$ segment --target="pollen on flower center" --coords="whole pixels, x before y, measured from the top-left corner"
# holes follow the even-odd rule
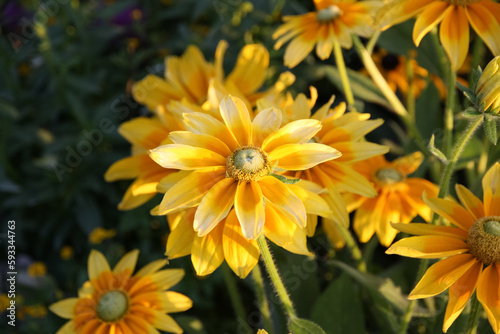
[[[470,252],[479,260],[485,264],[500,263],[500,216],[493,216],[491,217],[484,217],[476,221],[470,229],[468,235],[467,242],[470,248]]]
[[[452,5],[465,6],[474,3],[478,2],[480,0],[445,0]]]
[[[105,322],[114,322],[122,318],[126,313],[128,309],[129,305],[127,296],[123,292],[114,290],[116,291],[111,291],[103,295],[100,299],[98,303],[96,312],[98,317]]]
[[[342,10],[338,7],[334,5],[332,5],[317,12],[317,16],[316,17],[318,22],[326,22],[331,21],[337,18],[343,14]]]
[[[247,181],[252,180],[256,181],[267,175],[271,172],[272,166],[269,158],[266,152],[262,151],[260,148],[251,146],[247,146],[236,149],[226,160],[226,172],[227,176],[239,180]]]
[[[396,170],[392,168],[380,168],[382,169],[378,169],[375,173],[375,180],[385,185],[394,184],[403,181],[404,178],[402,174]]]

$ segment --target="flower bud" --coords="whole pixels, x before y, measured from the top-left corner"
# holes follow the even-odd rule
[[[491,111],[494,113],[499,113],[500,109],[500,55],[491,60],[484,70],[477,84],[476,90],[476,94],[480,99],[480,103],[483,107],[485,111]]]

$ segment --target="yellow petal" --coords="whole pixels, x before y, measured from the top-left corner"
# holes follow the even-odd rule
[[[439,31],[440,35],[440,40],[451,62],[452,68],[456,70],[461,67],[467,55],[469,43],[469,27],[468,20],[466,15],[465,6],[453,6],[453,10],[447,13],[442,20]]]
[[[424,197],[423,199],[426,204],[435,212],[443,217],[448,220],[456,226],[468,231],[475,221],[469,212],[456,202],[451,200],[446,199],[432,198],[428,198]]]
[[[160,259],[162,260],[157,260],[150,263],[140,269],[134,276],[137,277],[145,277],[154,273],[158,271],[168,263],[169,262],[165,259]]]
[[[135,188],[143,185],[143,179],[139,178],[132,183],[127,190],[118,206],[118,210],[130,210],[138,207],[142,205],[148,201],[155,196],[155,193],[136,195],[133,194]]]
[[[384,145],[379,145],[374,143],[368,142],[352,142],[351,141],[347,142],[335,143],[330,145],[342,153],[342,156],[338,158],[337,162],[347,162],[351,163],[356,162],[361,160],[365,160],[374,156],[385,154],[389,151],[389,147]]]
[[[223,58],[226,51],[229,45],[226,40],[220,40],[218,44],[216,50],[214,60],[216,74],[216,78],[220,81],[222,81],[224,77],[223,62]]]
[[[253,141],[253,145],[257,147],[261,147],[264,140],[272,133],[278,130],[281,125],[282,121],[282,112],[278,109],[271,107],[263,110],[258,113],[255,117],[252,123],[252,130],[253,132],[252,137]]]
[[[162,296],[163,301],[162,306],[162,311],[169,313],[173,313],[185,311],[191,308],[193,304],[192,300],[186,296],[180,293],[172,291],[165,291]]]
[[[74,326],[74,322],[72,321],[68,321],[55,333],[58,334],[77,334],[77,332]]]
[[[266,78],[267,70],[269,66],[269,53],[263,45],[255,44],[251,44],[243,47],[238,56],[236,65],[232,72],[228,75],[227,80],[233,82],[244,95],[248,95],[257,91],[263,84]]]
[[[250,114],[244,102],[240,98],[228,96],[221,101],[220,108],[221,115],[226,125],[229,129],[234,138],[240,146],[246,146],[252,144],[252,128]]]
[[[423,223],[413,223],[409,224],[397,223],[393,223],[392,226],[396,229],[402,232],[415,235],[431,235],[453,237],[458,238],[463,240],[467,240],[468,232],[458,228],[449,226],[442,226],[434,225]]]
[[[432,210],[423,202],[422,197],[425,192],[427,197],[432,198],[437,197],[439,189],[436,185],[425,179],[419,178],[415,178],[409,177],[405,181],[408,187],[407,191],[400,193],[402,197],[409,204],[425,221],[430,222],[432,215]]]
[[[307,220],[305,206],[298,196],[286,185],[274,177],[272,176],[267,176],[258,182],[266,202],[270,201],[275,205],[290,214],[293,221],[300,227],[305,227]]]
[[[229,214],[225,222],[222,237],[222,241],[225,259],[231,269],[241,278],[244,279],[258,262],[260,255],[259,247],[255,240],[249,240],[243,236],[241,227],[234,210],[232,210]]]
[[[193,224],[194,230],[198,232],[198,236],[203,236],[210,232],[220,221],[226,217],[233,206],[237,186],[238,182],[232,178],[225,178],[216,183],[206,194],[201,201],[196,211]]]
[[[90,281],[93,281],[99,278],[100,275],[105,272],[112,272],[106,259],[101,252],[95,250],[91,250],[88,261],[88,273]]]
[[[239,181],[236,192],[235,201],[234,205],[236,214],[242,228],[243,235],[248,239],[256,239],[261,234],[265,219],[263,197],[261,189],[258,183],[252,180],[253,181]]]
[[[187,131],[174,131],[169,134],[169,138],[176,144],[178,144],[204,148],[217,153],[224,157],[230,156],[231,152],[225,143],[224,143],[219,139],[213,136],[205,134],[200,134],[194,133]]]
[[[190,254],[196,233],[193,228],[194,211],[197,208],[193,208],[174,214],[168,215],[168,218],[171,231],[168,236],[165,255],[170,259],[172,259],[185,256]]]
[[[150,151],[150,157],[158,164],[165,168],[170,168],[186,170],[194,170],[209,167],[214,167],[225,166],[226,158],[217,153],[208,149],[186,145],[174,144],[170,144],[168,145],[160,146]]]
[[[301,185],[309,181],[301,180],[298,184],[288,185],[288,187],[300,200],[305,208],[307,214],[317,215],[322,217],[331,218],[333,217],[332,210],[330,207],[328,202],[321,196],[314,192],[309,190]],[[342,198],[339,193],[339,198]],[[344,206],[344,212],[345,210],[345,203]],[[327,197],[327,195],[324,196]],[[347,216],[347,210],[346,213]]]
[[[490,168],[484,176],[482,181],[484,210],[486,216],[500,216],[500,163],[497,162]]]
[[[195,236],[191,253],[191,260],[198,276],[203,276],[210,274],[221,265],[224,259],[224,255],[222,241],[223,224],[218,224],[210,233],[202,237]]]
[[[353,227],[360,242],[365,243],[369,241],[375,232],[375,226],[379,220],[380,212],[383,207],[383,198],[379,196],[379,197],[371,199],[367,199],[356,211],[354,216]]]
[[[401,239],[392,245],[386,252],[386,254],[397,254],[409,257],[431,259],[445,257],[468,252],[469,248],[465,240],[458,239],[458,238],[439,235],[427,235],[423,236],[418,236]]]
[[[290,68],[292,68],[299,64],[313,49],[315,44],[315,40],[309,40],[305,39],[302,35],[299,35],[290,42],[285,51],[284,58],[284,65]]]
[[[435,0],[409,0],[405,1],[393,1],[389,2],[384,6],[377,11],[375,20],[376,24],[384,30],[396,24],[406,21],[412,17],[416,15],[421,11],[429,4],[435,2]]]
[[[475,289],[482,269],[482,262],[476,261],[472,267],[452,285],[449,287],[449,298],[444,319],[443,328],[443,332],[446,332],[463,310],[467,304]]]
[[[342,227],[332,220],[328,219],[324,219],[326,220],[323,220],[323,225],[322,225],[328,238],[334,249],[342,249],[345,245],[346,243],[342,233],[340,230]]]
[[[75,316],[74,311],[74,309],[79,299],[80,298],[69,298],[57,302],[49,306],[50,311],[54,313],[60,317],[66,319],[71,319]]]
[[[474,3],[467,6],[466,11],[467,16],[472,27],[486,44],[494,55],[500,55],[500,25],[499,21],[500,13],[500,6],[498,3],[490,1],[482,1],[479,3]]]
[[[174,286],[181,281],[185,274],[184,269],[166,269],[153,273],[149,278],[162,290],[166,290]],[[132,294],[132,290],[130,293]]]
[[[171,213],[177,210],[192,207],[198,205],[202,199],[212,186],[225,177],[225,168],[220,168],[206,171],[195,171],[190,174],[181,180],[168,190],[165,194],[162,201],[159,206],[158,211],[159,216]]]
[[[127,275],[130,276],[133,272],[135,268],[137,261],[138,256],[140,251],[136,249],[125,254],[115,266],[113,270],[113,273],[118,274],[120,274],[126,271],[127,271],[131,274]]]
[[[275,243],[281,246],[285,245],[293,242],[293,231],[298,228],[297,224],[291,219],[290,215],[283,214],[283,210],[276,206],[271,202],[267,202],[265,206],[265,212],[266,222],[264,228],[264,232],[266,237]]]
[[[417,299],[424,298],[436,295],[442,292],[452,285],[474,265],[477,261],[472,254],[459,254],[440,261],[431,266],[424,275],[417,285],[410,294],[408,298],[411,299]]]
[[[393,167],[397,169],[400,173],[406,176],[414,172],[421,164],[423,160],[423,154],[419,151],[417,151],[409,155],[399,158],[395,159],[392,163]]]
[[[475,220],[485,216],[484,208],[483,204],[480,199],[475,196],[472,192],[462,185],[456,184],[455,188],[458,197],[462,205],[468,210]]]
[[[105,173],[104,177],[107,182],[110,182],[118,180],[131,179],[138,177],[144,169],[143,166],[148,165],[153,165],[148,162],[152,159],[146,154],[142,154],[124,158],[117,161],[111,165]]]
[[[348,214],[347,207],[343,198],[337,188],[333,187],[328,187],[328,194],[322,194],[321,196],[327,203],[331,213],[329,217],[325,216],[329,222],[330,220],[345,227],[349,227],[349,218]]]
[[[156,187],[156,192],[161,193],[165,193],[172,187],[177,183],[193,172],[189,171],[185,170],[187,171],[177,171],[169,174],[163,177],[158,183]]]
[[[453,6],[451,6],[446,2],[435,1],[427,6],[425,8],[418,16],[414,26],[413,33],[413,40],[416,46],[418,47],[423,37],[437,25],[449,11],[453,10]]]
[[[358,194],[370,198],[376,196],[377,193],[370,182],[361,174],[356,171],[350,166],[332,161],[330,161],[314,168],[314,173],[320,177],[323,185],[327,186],[330,182],[340,189],[352,193]]]
[[[133,97],[136,101],[147,106],[149,110],[154,112],[158,105],[166,105],[170,99],[181,99],[183,96],[182,91],[168,83],[163,79],[154,75],[147,75],[147,76],[133,85],[132,92]]]
[[[333,148],[322,144],[312,143],[307,143],[303,144],[289,144],[280,146],[270,152],[269,156],[272,161],[278,161],[278,167],[288,170],[304,170],[315,166],[323,162],[335,159],[341,156],[340,152]]]
[[[477,298],[482,305],[487,315],[489,321],[495,333],[500,333],[500,268],[498,264],[492,264],[486,267],[480,276],[477,287]]]
[[[168,129],[157,119],[154,118],[138,117],[132,120],[122,123],[119,128],[119,133],[131,143],[146,149],[152,149],[160,145],[162,141],[166,139],[169,133]]]
[[[262,149],[268,152],[270,152],[283,145],[290,144],[296,144],[305,143],[311,139],[321,128],[321,122],[313,119],[303,119],[286,124],[282,128],[268,136],[264,141],[262,145]]]
[[[390,222],[400,222],[403,220],[401,218],[402,206],[400,198],[396,192],[389,192],[387,196],[387,202],[382,211],[381,217],[378,222],[375,228],[376,233],[378,237],[380,244],[385,247],[389,247],[393,241],[398,232],[398,231],[391,226]]]
[[[161,311],[152,309],[154,310],[150,310],[152,311],[154,315],[154,319],[152,324],[154,327],[163,331],[166,331],[170,333],[183,333],[183,329],[178,325],[172,317],[166,314]]]
[[[354,121],[341,126],[336,127],[327,132],[321,132],[321,143],[328,145],[332,145],[335,143],[351,141],[357,141],[361,139],[368,133],[383,124],[383,119],[376,119],[378,120]]]
[[[213,136],[219,139],[227,145],[232,152],[238,147],[238,143],[230,132],[226,125],[215,118],[207,114],[197,112],[195,113],[186,113],[182,115],[183,123],[187,131],[200,134],[205,134]]]

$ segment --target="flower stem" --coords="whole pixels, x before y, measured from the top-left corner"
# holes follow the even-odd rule
[[[345,97],[349,108],[352,109],[354,108],[354,99],[353,95],[349,81],[341,47],[337,39],[333,37],[333,46],[335,59],[340,76],[341,80],[344,90]]]
[[[352,235],[348,229],[338,224],[338,228],[342,235],[353,257],[357,264],[357,269],[361,272],[366,272],[367,270],[366,264],[362,256],[362,253]]]
[[[454,121],[453,123],[454,113],[454,109],[456,93],[455,85],[456,77],[456,70],[450,69],[447,88],[448,92],[446,102],[444,121],[445,128],[444,135],[444,146],[443,153],[447,156],[449,156],[452,146],[453,138],[453,129]]]
[[[271,315],[269,306],[264,287],[264,283],[259,265],[257,263],[252,270],[252,275],[254,282],[255,289],[258,305],[259,303],[259,309],[262,315],[265,328],[269,334],[274,334],[273,325],[271,318]]]
[[[275,264],[266,240],[262,233],[257,239],[261,254],[263,260],[272,282],[276,290],[278,296],[286,312],[289,319],[292,319],[297,317],[296,313],[291,300],[282,281]]]
[[[476,334],[479,321],[480,311],[480,304],[477,298],[476,294],[474,294],[471,299],[471,309],[469,317],[469,319],[467,327],[466,334]]]
[[[233,274],[229,267],[225,263],[222,267],[223,274],[226,285],[231,301],[237,317],[243,321],[237,321],[245,328],[245,332],[254,332],[250,327],[247,322],[247,318],[246,314],[241,297],[238,291],[237,285],[233,276]]]
[[[413,62],[415,61],[410,52],[407,59],[406,65],[406,69],[408,84],[408,90],[406,98],[406,102],[407,108],[409,114],[408,119],[414,124],[416,121],[416,107],[415,86],[414,77],[415,75],[413,67]]]

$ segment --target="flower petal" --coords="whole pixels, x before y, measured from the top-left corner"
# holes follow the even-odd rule
[[[195,236],[191,253],[191,260],[196,272],[198,276],[204,276],[210,274],[221,265],[224,259],[224,253],[222,243],[223,224],[218,224],[210,233],[202,237]]]
[[[127,279],[133,272],[135,268],[137,261],[138,256],[140,251],[136,249],[125,254],[115,266],[113,270],[114,275],[115,274],[123,274],[125,271],[127,275]]]
[[[154,75],[147,75],[146,77],[139,81],[133,86],[132,91],[133,96],[136,101],[147,106],[149,110],[154,112],[158,105],[166,105],[170,99],[174,99],[178,100],[183,98],[183,92],[165,81],[164,79]]]
[[[266,78],[267,70],[269,66],[269,52],[263,45],[257,44],[249,44],[242,48],[238,56],[236,65],[231,73],[228,75],[227,80],[233,82],[244,95],[248,95],[257,91],[263,84]]]
[[[155,328],[171,333],[183,333],[183,329],[178,325],[172,317],[166,314],[159,310],[153,310],[155,309],[151,310],[153,312],[154,316],[152,324]]]
[[[234,138],[240,146],[244,146],[251,145],[252,141],[252,128],[250,114],[244,102],[240,98],[229,96],[223,99],[220,104],[220,109],[221,115],[226,125],[229,129]]]
[[[149,275],[153,274],[157,272],[167,264],[169,262],[165,259],[160,259],[162,260],[157,260],[150,263],[140,269],[134,276],[135,277],[145,277]]]
[[[500,216],[500,163],[497,162],[490,168],[484,176],[482,181],[484,210],[486,216]]]
[[[398,241],[391,246],[386,252],[386,254],[396,254],[409,257],[433,259],[437,258],[446,257],[463,253],[468,252],[469,248],[465,240],[458,239],[458,238],[439,235],[426,235],[424,236],[418,236],[405,238]]]
[[[168,221],[171,233],[168,236],[165,255],[170,259],[173,259],[185,256],[190,254],[196,233],[193,228],[194,213],[197,208],[192,208],[177,213],[171,214],[167,216]]]
[[[342,153],[342,155],[338,158],[337,162],[347,162],[351,163],[370,158],[374,156],[385,154],[389,151],[389,146],[381,145],[369,142],[341,142],[330,145]]]
[[[472,254],[459,254],[440,261],[431,266],[424,275],[417,285],[410,294],[408,298],[411,299],[417,299],[424,298],[436,295],[442,292],[452,285],[474,265],[477,261]]]
[[[385,247],[389,247],[393,241],[398,232],[398,231],[391,226],[390,222],[402,222],[401,215],[402,211],[402,204],[398,193],[394,192],[389,192],[387,195],[386,204],[382,210],[381,216],[378,223],[375,227],[375,231],[379,240],[380,244]]]
[[[174,131],[169,134],[169,138],[176,144],[186,145],[191,146],[203,148],[213,151],[224,157],[230,156],[231,152],[227,145],[217,138],[213,136],[205,134],[198,134],[187,131]]]
[[[222,241],[225,259],[231,269],[241,278],[244,279],[258,262],[260,255],[260,251],[256,240],[250,240],[244,237],[239,221],[234,210],[232,210],[227,217],[224,226],[222,238]]]
[[[322,144],[314,143],[307,143],[303,144],[289,144],[280,146],[270,152],[269,156],[272,161],[277,161],[278,167],[288,170],[301,170],[308,169],[326,161],[332,160],[341,156],[340,152],[333,148]]]
[[[252,122],[252,145],[257,147],[261,147],[264,140],[272,133],[278,130],[281,125],[282,121],[282,112],[278,109],[272,107],[264,109],[257,114]]]
[[[96,250],[91,250],[88,261],[88,273],[90,281],[93,281],[99,278],[100,275],[105,272],[111,272],[111,269],[106,259],[102,253]]]
[[[461,205],[454,201],[446,199],[434,198],[428,198],[424,196],[423,199],[426,205],[427,205],[435,212],[451,222],[453,224],[467,231],[468,231],[475,221],[471,214],[464,208]]]
[[[263,197],[261,189],[259,185],[256,181],[250,180],[252,181],[239,181],[236,191],[234,207],[235,205],[235,211],[241,226],[243,235],[248,239],[256,239],[261,234],[265,220]]]
[[[466,8],[466,14],[472,27],[486,44],[494,55],[500,55],[500,24],[499,20],[500,14],[500,6],[498,3],[491,1],[482,1],[479,3],[475,3],[469,4]]]
[[[317,166],[313,169],[314,173],[321,179],[322,183],[326,188],[330,182],[341,190],[361,195],[370,198],[376,196],[377,193],[372,184],[361,174],[356,171],[349,165],[338,163],[334,161],[331,161]]]
[[[477,298],[482,305],[487,315],[489,321],[495,333],[499,333],[500,329],[500,268],[498,264],[492,264],[485,268],[481,275],[480,275],[477,287]]]
[[[194,170],[209,167],[214,167],[225,166],[226,158],[217,153],[208,149],[186,145],[174,144],[170,144],[155,148],[150,151],[150,157],[158,164],[165,168],[171,168],[185,170]]]
[[[446,2],[435,1],[435,2],[429,4],[418,16],[415,23],[413,31],[413,40],[416,46],[418,47],[423,37],[437,25],[449,11],[453,10],[453,6],[451,6]]]
[[[385,30],[394,25],[408,20],[418,14],[418,12],[423,10],[428,4],[435,2],[435,0],[408,0],[406,1],[391,1],[379,9],[376,14],[375,21],[378,26]]]
[[[394,224],[393,222],[392,226],[396,229],[402,232],[415,235],[427,235],[444,236],[458,238],[467,241],[468,232],[462,229],[450,226],[442,226],[423,223],[414,223],[408,224],[398,223]]]
[[[293,39],[286,48],[284,56],[284,65],[290,68],[292,68],[299,64],[314,48],[316,41],[313,39],[309,40],[302,34]]]
[[[313,119],[302,119],[287,124],[277,131],[269,135],[264,141],[262,145],[262,149],[267,152],[270,152],[283,145],[290,144],[296,144],[305,143],[311,139],[321,128],[321,122]]]
[[[231,151],[234,151],[238,146],[237,142],[225,124],[210,115],[199,112],[195,112],[191,113],[185,113],[182,115],[183,123],[187,131],[193,132],[199,134],[205,134],[210,135],[219,139],[228,146]]]
[[[50,311],[54,313],[60,317],[66,319],[71,319],[75,316],[74,311],[76,305],[79,300],[79,298],[69,298],[57,302],[49,306]]]
[[[456,184],[455,188],[458,197],[462,205],[468,210],[475,220],[485,216],[484,208],[483,204],[480,199],[475,196],[472,192],[462,185]]]
[[[440,40],[451,62],[452,68],[456,70],[461,67],[468,53],[469,41],[469,25],[466,13],[465,6],[453,6],[453,10],[448,12],[443,19],[439,30]]]
[[[163,301],[162,302],[162,311],[169,313],[173,313],[185,311],[191,308],[193,304],[192,300],[186,296],[180,293],[172,291],[164,291],[162,297]]]
[[[419,151],[413,153],[406,156],[395,159],[392,163],[392,166],[398,170],[402,174],[405,176],[410,174],[414,172],[421,164],[423,160],[423,154]]]
[[[316,215],[327,218],[333,218],[332,211],[329,205],[329,203],[321,196],[319,194],[309,190],[305,187],[301,186],[305,183],[313,183],[305,180],[301,180],[300,182],[296,184],[288,185],[288,187],[300,200],[305,208],[305,213]],[[329,197],[325,193],[324,198]],[[342,199],[339,193],[339,198]],[[343,203],[343,200],[340,202]],[[345,203],[344,206],[345,209]]]
[[[233,206],[236,190],[238,183],[234,178],[225,178],[216,183],[206,194],[201,201],[196,211],[194,218],[193,227],[196,232],[198,232],[198,236],[203,236],[210,232],[220,221],[226,217]]]

